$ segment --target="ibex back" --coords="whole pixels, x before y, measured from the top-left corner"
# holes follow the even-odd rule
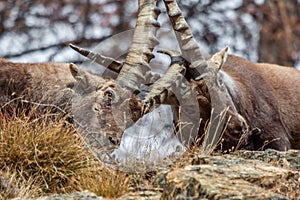
[[[240,143],[240,148],[247,149],[256,149],[271,148],[280,150],[284,150],[300,148],[300,76],[300,72],[292,68],[269,64],[256,64],[235,56],[228,56],[226,61],[220,70],[207,79],[214,80],[204,82],[205,78],[198,81],[192,81],[196,92],[198,96],[200,109],[204,112],[203,116],[208,120],[210,115],[211,110],[207,108],[207,102],[212,102],[211,98],[219,98],[224,107],[229,107],[229,114],[231,118],[223,137],[223,149],[235,148]],[[209,86],[209,93],[206,91]],[[213,81],[217,80],[217,84]]]
[[[64,106],[69,102],[70,98],[70,89],[76,80],[73,77],[70,72],[68,64],[50,63],[38,63],[34,64],[18,63],[13,63],[8,61],[4,59],[0,59],[0,106],[2,106],[10,101],[12,103],[16,102],[21,99],[27,101],[34,103],[45,104],[51,104],[59,106]]]

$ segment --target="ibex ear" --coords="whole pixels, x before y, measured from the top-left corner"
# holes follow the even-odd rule
[[[76,65],[72,63],[69,65],[70,71],[72,75],[75,79],[77,83],[77,88],[78,86],[77,90],[80,87],[84,88],[88,87],[87,72],[82,69]]]
[[[69,66],[70,71],[73,77],[75,78],[76,82],[74,89],[78,92],[84,93],[88,93],[92,91],[95,91],[97,87],[105,82],[106,80],[104,79],[100,76],[95,75],[83,69],[72,63]]]
[[[215,64],[215,68],[216,67],[220,70],[224,64],[226,62],[229,49],[229,48],[227,45],[224,49],[219,52],[216,53],[210,58],[211,62]]]
[[[76,83],[73,89],[78,93],[87,93],[91,91],[91,87],[95,85],[91,84],[89,84],[89,77],[87,72],[76,65],[72,63],[69,66],[70,71],[73,77],[75,78],[76,82]]]
[[[82,80],[83,76],[87,73],[86,72],[76,65],[72,63],[69,65],[70,71],[73,77],[77,80]]]

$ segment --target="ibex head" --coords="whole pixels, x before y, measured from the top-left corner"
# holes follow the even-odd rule
[[[137,96],[140,92],[140,85],[145,83],[150,70],[149,62],[154,56],[152,53],[153,48],[159,43],[155,35],[157,30],[160,26],[157,20],[160,11],[156,6],[156,0],[139,0],[139,10],[137,22],[131,46],[124,62],[120,62],[108,57],[103,56],[75,46],[76,45],[69,45],[74,49],[83,55],[88,57],[98,63],[117,73],[118,77],[105,78],[97,76],[82,70],[73,64],[70,65],[70,69],[76,81],[74,89],[75,93],[73,100],[73,110],[75,117],[82,128],[86,130],[85,138],[86,136],[91,144],[96,146],[100,149],[105,146],[112,147],[117,144],[121,134],[124,129],[135,122],[141,115],[141,104],[138,100]]]

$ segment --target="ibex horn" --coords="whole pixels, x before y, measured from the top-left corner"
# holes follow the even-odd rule
[[[157,20],[160,10],[156,6],[157,0],[139,0],[139,11],[135,29],[133,37],[132,44],[130,48],[124,64],[117,78],[120,84],[134,91],[139,91],[139,85],[145,82],[145,77],[146,73],[150,70],[149,62],[154,56],[152,52],[155,46],[159,43],[156,37],[156,32],[160,25]]]
[[[152,84],[151,89],[143,101],[143,106],[142,110],[144,114],[148,113],[152,107],[156,104],[167,103],[173,105],[177,105],[178,103],[176,98],[172,90],[172,88],[180,78],[185,76],[186,69],[185,66],[185,60],[180,56],[180,52],[172,50],[159,50],[158,53],[163,53],[170,56],[171,60],[171,64],[164,76],[163,76],[155,82]]]
[[[164,0],[167,9],[168,15],[172,24],[178,42],[182,53],[183,58],[184,58],[191,63],[190,68],[191,75],[192,75],[195,80],[205,69],[207,65],[206,61],[203,57],[200,50],[199,46],[194,37],[176,1],[177,0]]]
[[[82,48],[70,43],[69,45],[72,49],[76,51],[82,55],[88,58],[101,65],[106,67],[114,72],[119,73],[121,70],[123,63],[116,60],[112,58],[108,57],[98,54],[86,49]]]

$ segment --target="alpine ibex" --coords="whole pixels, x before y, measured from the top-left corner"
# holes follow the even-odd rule
[[[37,113],[29,112],[32,114],[49,114],[54,111],[57,114],[62,114],[61,116],[74,114],[79,126],[89,133],[85,137],[93,137],[93,144],[96,137],[98,146],[114,145],[116,137],[107,135],[110,133],[121,133],[115,122],[116,117],[112,116],[112,112],[109,108],[113,103],[111,100],[116,98],[115,94],[122,94],[121,97],[126,96],[123,89],[111,78],[99,76],[85,70],[81,69],[73,64],[59,63],[13,63],[4,59],[0,59],[0,112],[10,113],[14,114],[25,111],[36,111]],[[134,98],[130,102],[133,111],[135,106],[139,105],[134,103]],[[135,119],[139,118],[136,115]]]
[[[165,4],[182,53],[182,57],[188,61],[184,75],[191,80],[195,92],[199,100],[199,106],[205,121],[210,119],[209,117],[212,108],[221,111],[220,109],[228,107],[229,109],[228,113],[231,117],[230,121],[223,136],[223,147],[228,148],[235,147],[240,142],[241,148],[252,149],[257,149],[265,147],[281,150],[287,150],[293,148],[300,148],[300,72],[295,69],[269,64],[258,64],[252,63],[244,59],[231,55],[227,57],[227,48],[206,60],[202,56],[199,48],[175,0],[164,0]],[[152,98],[163,93],[157,91],[146,100],[147,106],[151,105]],[[165,95],[164,99],[156,98],[167,102],[169,97]],[[166,83],[168,82],[168,77],[163,77]],[[208,141],[213,144],[216,141]],[[213,106],[212,101],[216,101]],[[241,137],[244,141],[240,141]]]
[[[229,121],[228,124],[221,125],[225,130],[223,136],[223,149],[228,149],[233,146],[247,149],[272,148],[280,150],[287,150],[291,148],[300,148],[300,95],[298,91],[300,86],[300,72],[294,69],[268,64],[256,64],[232,55],[227,56],[228,47],[208,59],[204,59],[198,46],[175,0],[164,0],[166,7],[182,53],[165,50],[161,52],[171,56],[172,61],[167,73],[160,77],[151,75],[149,63],[153,56],[152,52],[158,41],[155,35],[159,25],[157,18],[160,12],[156,6],[157,0],[139,0],[139,13],[131,47],[127,56],[123,63],[100,55],[72,45],[75,50],[101,64],[105,65],[119,75],[115,79],[98,76],[81,69],[74,64],[70,64],[70,74],[66,65],[59,66],[67,75],[59,80],[63,81],[59,87],[64,89],[72,87],[72,110],[88,132],[90,136],[87,135],[96,147],[110,146],[116,144],[124,128],[132,124],[145,113],[149,112],[158,104],[169,104],[174,106],[174,117],[180,119],[180,104],[174,90],[174,79],[186,78],[192,86],[192,92],[196,95],[202,120],[199,129],[198,137],[203,137],[205,126],[208,122],[213,123],[215,115],[227,108],[226,117]],[[17,74],[9,77],[22,77],[18,80],[23,80],[21,91],[41,89],[33,84],[39,83],[38,78],[29,76],[27,71],[20,68],[19,72],[15,70]],[[3,76],[1,71],[0,78],[0,88],[4,91],[9,83],[7,76]],[[49,78],[50,82],[40,85],[51,91],[54,78]],[[176,86],[179,93],[185,93],[186,89],[183,83]],[[149,92],[142,92],[141,85],[150,85]],[[208,146],[216,143],[217,138],[208,138]],[[14,94],[14,89],[8,93],[1,93],[1,98],[7,94]],[[12,68],[12,63],[1,62]],[[34,101],[43,101],[41,99],[34,99]],[[47,75],[43,75],[47,81]]]

